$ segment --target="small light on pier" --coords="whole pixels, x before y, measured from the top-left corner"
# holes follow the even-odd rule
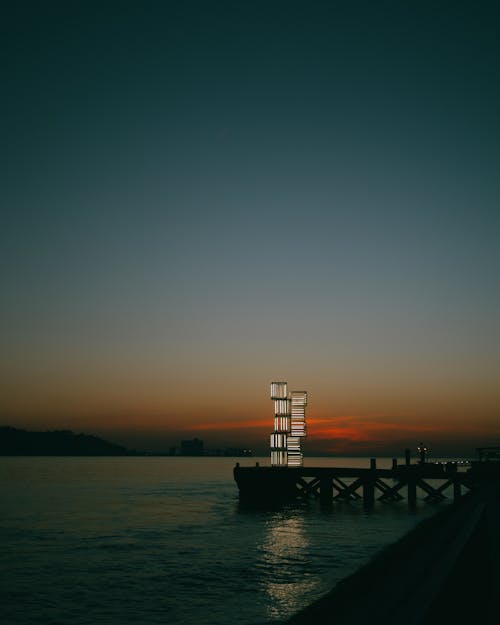
[[[419,446],[417,447],[417,451],[419,455],[419,463],[423,465],[426,461],[426,456],[430,450],[421,442]]]

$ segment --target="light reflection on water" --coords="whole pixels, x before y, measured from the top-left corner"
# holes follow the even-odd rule
[[[264,587],[264,591],[268,597],[267,608],[267,613],[270,620],[282,619],[303,607],[303,598],[320,584],[319,579],[307,573],[309,540],[306,532],[304,519],[299,517],[283,518],[283,514],[275,514],[266,525],[266,529],[261,550],[263,562],[273,573],[267,577]]]

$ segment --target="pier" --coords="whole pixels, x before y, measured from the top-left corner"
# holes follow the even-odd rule
[[[381,469],[377,468],[375,459],[371,459],[369,468],[300,467],[257,466],[245,467],[237,463],[234,469],[234,478],[238,486],[240,502],[251,505],[264,505],[268,503],[303,501],[317,499],[326,507],[337,501],[362,501],[365,507],[370,508],[374,506],[376,501],[388,503],[407,500],[409,509],[416,507],[417,491],[421,492],[424,501],[431,503],[439,502],[451,497],[454,502],[458,501],[464,494],[475,489],[480,481],[481,472],[472,468],[468,471],[458,471],[456,464],[414,464],[398,465],[394,459],[391,469]]]

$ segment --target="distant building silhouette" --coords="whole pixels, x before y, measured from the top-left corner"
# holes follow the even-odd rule
[[[186,456],[204,456],[204,445],[202,440],[197,438],[193,438],[195,439],[181,441],[181,455]]]

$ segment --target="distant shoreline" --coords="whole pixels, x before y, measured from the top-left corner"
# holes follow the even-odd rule
[[[130,456],[141,455],[135,450],[130,450],[120,445],[114,444],[96,436],[85,434],[77,434],[68,430],[42,431],[31,431],[19,429],[4,425],[0,430],[0,456]]]
[[[201,454],[193,453],[173,453],[165,451],[154,452],[131,449],[108,441],[97,436],[81,433],[77,434],[69,430],[37,431],[32,431],[20,429],[9,426],[0,426],[0,457],[151,457],[208,458],[214,457],[241,458],[251,458],[252,454],[236,448],[225,448],[214,451],[208,450]]]

